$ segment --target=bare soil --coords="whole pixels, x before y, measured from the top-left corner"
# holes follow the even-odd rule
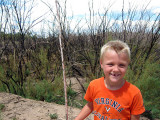
[[[8,93],[0,93],[0,104],[6,105],[5,106],[1,112],[0,115],[0,120],[51,120],[50,115],[51,114],[55,114],[55,112],[58,116],[57,120],[65,120],[65,107],[64,105],[60,105],[53,103],[49,103],[41,101],[32,100],[30,99],[26,99],[17,95],[12,94]],[[68,109],[69,113],[69,120],[73,120],[80,111],[80,109],[74,108],[69,107]],[[90,116],[85,120],[92,120],[92,117]]]

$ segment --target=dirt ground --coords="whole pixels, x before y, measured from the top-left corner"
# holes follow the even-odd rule
[[[44,101],[39,101],[28,99],[26,99],[17,95],[6,93],[1,92],[0,95],[0,104],[6,105],[0,113],[0,120],[51,120],[50,115],[51,114],[55,114],[55,112],[58,116],[57,120],[65,120],[65,107],[64,105],[60,105],[53,103],[48,103]],[[68,107],[68,110],[69,120],[74,120],[74,119],[78,114],[80,111],[80,109],[71,107]],[[72,79],[73,87],[76,88],[80,87],[76,81]],[[84,119],[87,120],[93,120],[93,115],[91,114],[88,118]],[[141,117],[141,120],[149,120],[149,119]],[[76,89],[77,93],[79,90],[80,89]]]
[[[58,119],[56,120],[65,120],[65,107],[64,105],[60,105],[53,103],[49,103],[41,101],[39,101],[28,99],[23,98],[17,95],[12,94],[8,93],[0,93],[0,104],[4,104],[5,106],[1,113],[0,118],[0,120],[51,120],[50,115],[51,114],[57,113],[58,117]],[[80,109],[74,108],[69,107],[68,112],[69,110],[69,120],[74,120],[75,116],[80,112]],[[90,115],[86,120],[93,120],[93,115]],[[142,118],[140,119],[143,120],[148,120],[150,119]]]
[[[51,114],[57,113],[58,117],[58,119],[56,120],[65,120],[65,107],[64,105],[60,105],[53,103],[49,103],[41,101],[37,101],[29,99],[26,99],[16,95],[7,93],[0,93],[0,104],[4,104],[5,106],[3,110],[1,112],[1,116],[0,118],[3,120],[51,120],[50,115]],[[74,108],[69,107],[68,109],[69,113],[69,120],[73,120],[75,117],[80,111],[80,109]],[[85,120],[92,120],[92,117],[89,117]]]

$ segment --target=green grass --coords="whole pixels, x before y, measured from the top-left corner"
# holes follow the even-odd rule
[[[17,120],[16,116],[15,118],[14,116],[13,120]]]
[[[50,114],[50,118],[53,119],[57,119],[58,117],[57,113],[53,113],[55,114]]]
[[[5,105],[4,104],[0,104],[0,120],[2,120],[1,115],[1,111],[4,109]]]
[[[0,104],[0,111],[4,109],[5,105],[4,104]]]

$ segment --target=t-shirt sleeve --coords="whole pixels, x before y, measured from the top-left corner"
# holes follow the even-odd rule
[[[131,114],[133,115],[137,115],[142,114],[145,110],[144,103],[143,105],[143,100],[140,90],[134,97],[132,102],[131,109]]]
[[[86,93],[84,97],[84,99],[90,102],[94,101],[93,100],[93,90],[91,84],[92,83],[90,83],[87,89]]]

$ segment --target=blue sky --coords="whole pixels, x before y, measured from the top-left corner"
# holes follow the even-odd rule
[[[97,17],[99,16],[98,14],[103,15],[106,10],[108,9],[109,11],[108,13],[111,13],[115,15],[121,14],[122,8],[123,6],[124,8],[124,13],[127,13],[129,9],[129,8],[133,9],[135,8],[138,14],[139,13],[141,13],[141,9],[142,10],[146,9],[146,13],[151,15],[155,15],[151,18],[154,20],[156,15],[160,13],[160,5],[157,1],[159,0],[124,0],[124,4],[123,5],[123,0],[93,0],[93,4],[92,5],[92,0],[67,0],[66,9],[67,7],[67,16],[68,20],[72,19],[71,22],[71,28],[73,28],[74,30],[75,25],[80,21],[81,21],[79,25],[80,25],[85,28],[86,26],[87,28],[86,21],[88,18],[89,20],[89,6],[92,7],[93,7],[95,14],[95,18],[97,14]],[[37,16],[44,13],[44,12],[49,10],[47,6],[42,3],[41,0],[37,0],[37,10],[35,11],[36,15],[34,16]],[[52,8],[56,15],[55,4],[55,0],[42,0],[46,3]],[[52,16],[51,14],[47,16],[44,18],[48,18],[46,20],[52,21],[53,20],[51,16]],[[64,8],[64,0],[59,0],[61,6]],[[139,16],[136,14],[134,18],[134,21],[139,20]],[[144,16],[143,20],[148,19],[147,17],[145,18]],[[128,16],[124,16],[124,19],[128,18],[126,17]],[[42,12],[37,12],[40,11]],[[114,16],[113,19],[114,21]],[[107,14],[109,15],[111,14]]]
[[[111,22],[114,21],[117,16],[117,15],[121,15],[122,8],[124,7],[124,11],[125,15],[124,14],[124,19],[127,19],[128,11],[131,7],[132,11],[134,9],[136,9],[137,14],[135,15],[133,20],[134,20],[135,23],[138,19],[139,21],[139,13],[141,13],[141,9],[142,10],[146,9],[146,15],[153,15],[153,16],[150,22],[152,23],[154,21],[156,14],[157,16],[160,12],[160,8],[159,0],[67,0],[66,9],[67,14],[67,18],[70,23],[70,26],[73,30],[77,23],[79,23],[79,27],[80,26],[85,29],[87,26],[86,22],[89,21],[89,8],[93,8],[94,12],[94,16],[97,23],[98,22],[100,18],[99,19],[100,16],[99,15],[103,16],[106,10],[108,10],[107,18],[112,20],[111,21]],[[39,33],[39,30],[43,29],[43,32],[48,30],[51,25],[53,20],[53,16],[49,9],[42,1],[43,1],[51,7],[54,13],[52,14],[56,14],[55,0],[35,0],[34,7],[32,13],[32,17],[31,15],[32,21],[42,15],[45,21],[35,26],[34,25],[33,31],[38,31]],[[64,9],[64,1],[66,0],[57,0],[61,3],[60,4]],[[117,24],[119,24],[122,22],[120,18],[118,21],[117,19]],[[144,17],[142,22],[143,22],[149,18],[146,17],[148,16]],[[123,3],[124,1],[124,5]]]
[[[1,0],[0,3],[0,5],[5,4],[6,5],[10,5],[10,1],[12,0],[2,0],[4,1]]]

